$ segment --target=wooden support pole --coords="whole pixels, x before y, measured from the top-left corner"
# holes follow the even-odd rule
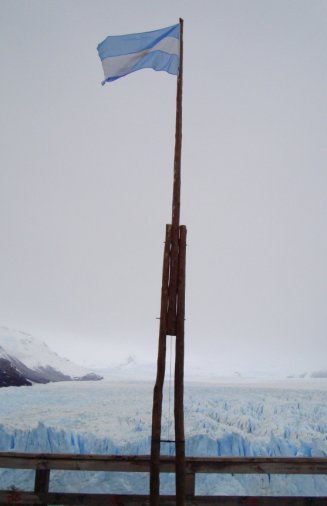
[[[183,20],[180,18],[180,42],[179,71],[177,81],[176,110],[175,148],[174,159],[174,175],[173,188],[172,211],[172,229],[171,252],[170,278],[169,285],[168,320],[167,327],[167,335],[176,335],[177,296],[178,256],[178,250],[180,215],[181,183],[181,161],[182,139],[182,99],[183,77]]]
[[[167,315],[168,297],[169,269],[170,263],[171,233],[171,225],[166,225],[166,232],[163,263],[161,300],[160,323],[158,351],[157,368],[157,374],[153,397],[152,426],[151,452],[150,473],[150,502],[151,506],[159,506],[160,477],[159,471],[160,453],[161,425],[162,413],[163,387],[164,383],[166,356]]]
[[[176,466],[175,476],[176,484],[176,506],[184,506],[186,490],[185,487],[185,444],[184,421],[184,334],[185,312],[185,282],[186,260],[186,240],[187,230],[185,226],[180,226],[178,269],[178,285],[176,343],[175,362],[175,385],[174,406],[175,428]]]
[[[174,159],[174,175],[172,209],[172,225],[166,229],[166,234],[161,299],[160,327],[157,368],[157,375],[153,398],[151,454],[150,479],[150,506],[159,506],[160,500],[160,448],[163,388],[165,372],[166,350],[166,335],[176,336],[175,378],[175,437],[176,459],[176,505],[185,506],[185,450],[183,400],[184,350],[185,283],[185,261],[186,239],[186,226],[180,227],[181,160],[182,136],[182,95],[183,73],[183,20],[180,18],[180,42],[179,71],[177,81],[176,112],[175,150]]]

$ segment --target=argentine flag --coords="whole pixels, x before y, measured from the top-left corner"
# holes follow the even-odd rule
[[[117,36],[108,36],[104,41],[99,44],[97,48],[99,56],[102,62],[105,78],[102,84],[118,79],[128,74],[144,68],[151,68],[157,71],[165,71],[174,75],[178,75],[179,61],[179,51],[180,25],[178,24],[173,26],[149,32]]]

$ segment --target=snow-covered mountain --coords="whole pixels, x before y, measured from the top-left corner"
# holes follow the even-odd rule
[[[33,383],[44,383],[61,381],[82,380],[100,380],[102,377],[83,367],[77,365],[65,358],[59,356],[53,351],[43,342],[27,333],[9,329],[5,327],[0,327],[0,387],[7,386],[13,386],[30,385]]]

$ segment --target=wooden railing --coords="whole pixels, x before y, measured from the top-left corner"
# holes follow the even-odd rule
[[[22,491],[17,489],[0,491],[0,504],[85,505],[101,505],[132,506],[149,504],[149,496],[141,495],[122,495],[106,494],[62,493],[49,491],[51,470],[128,472],[150,472],[150,456],[76,455],[70,454],[37,454],[15,453],[0,453],[0,468],[13,469],[35,469],[35,483],[33,492]],[[327,458],[279,458],[225,457],[215,458],[187,457],[186,462],[186,479],[187,505],[264,506],[282,505],[293,506],[327,506],[327,497],[281,497],[253,496],[249,497],[233,496],[195,496],[195,478],[198,473],[257,474],[327,475]],[[175,473],[174,457],[161,457],[160,464],[160,473]],[[161,496],[161,502],[162,506],[171,506],[175,504],[175,496]]]

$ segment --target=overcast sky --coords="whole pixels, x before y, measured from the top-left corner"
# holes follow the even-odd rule
[[[140,360],[156,360],[163,246],[166,223],[170,223],[174,140],[176,77],[146,69],[101,87],[102,67],[95,48],[106,36],[153,30],[177,23],[179,17],[184,17],[184,95],[181,222],[188,226],[186,321],[186,365],[216,360],[217,370],[256,369],[302,371],[327,367],[327,240],[326,236],[327,82],[327,2],[323,0],[161,0],[1,0],[0,32],[1,96],[0,232],[1,242],[0,283],[0,325],[33,333],[58,352],[81,363],[104,364],[122,360],[132,353]]]

